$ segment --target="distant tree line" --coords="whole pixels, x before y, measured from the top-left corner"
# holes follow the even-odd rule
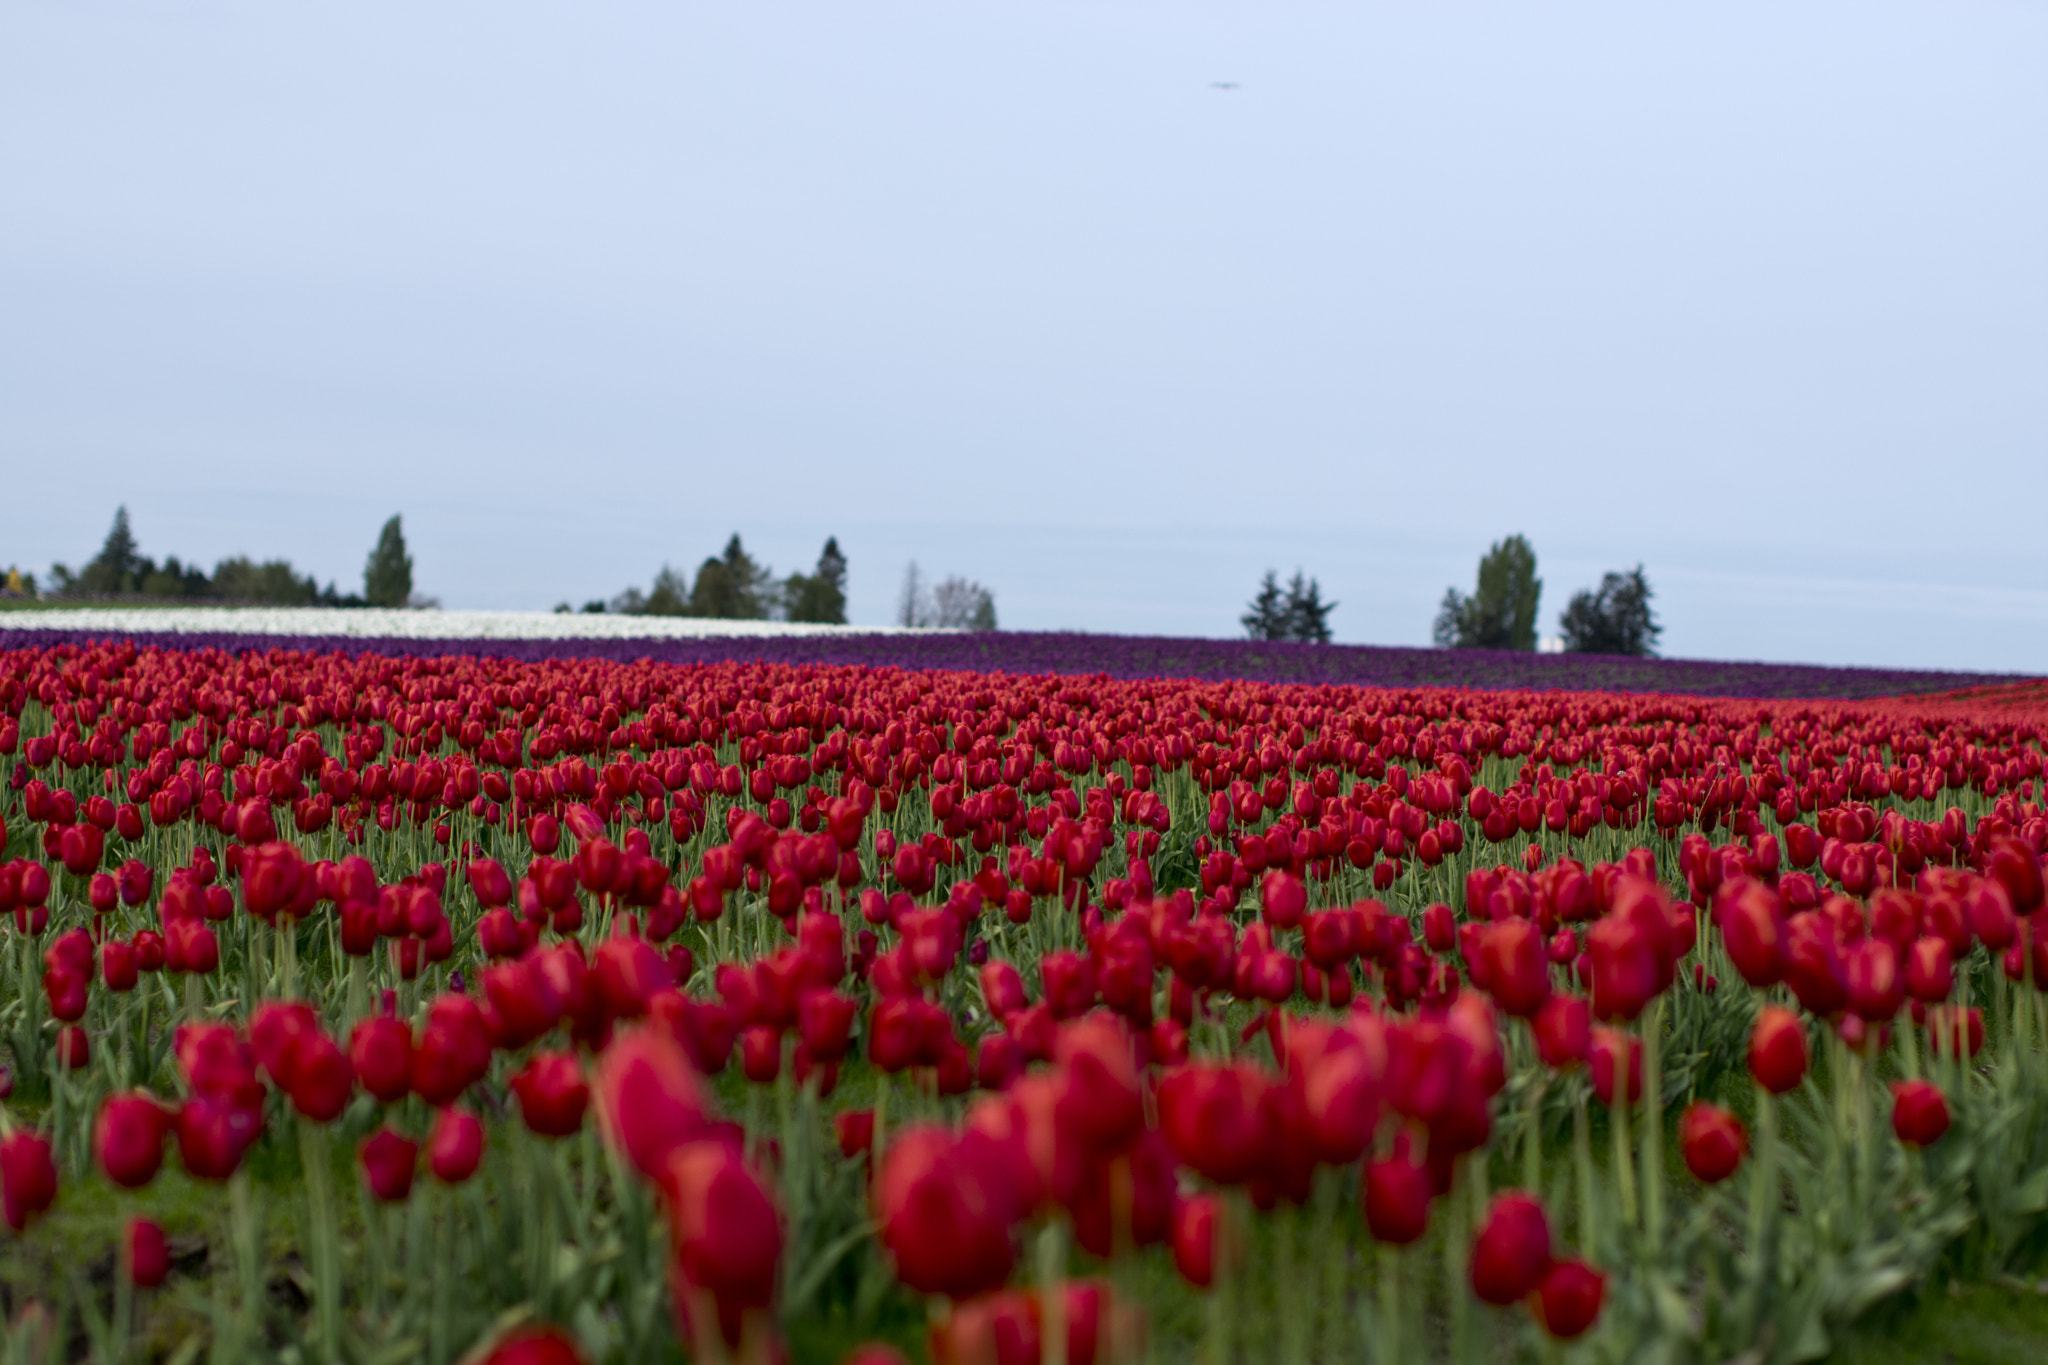
[[[1259,591],[1240,620],[1250,639],[1325,644],[1332,639],[1327,617],[1338,603],[1322,601],[1317,580],[1306,577],[1298,568],[1284,591],[1279,583],[1276,571],[1269,569],[1262,579]]]
[[[341,593],[332,580],[323,588],[312,575],[300,575],[287,559],[255,561],[242,554],[219,560],[210,572],[171,554],[160,562],[141,553],[125,505],[119,508],[100,552],[76,572],[63,562],[51,566],[50,589],[58,597],[228,602],[267,605],[345,607],[422,605],[413,596],[412,561],[405,544],[399,515],[386,522],[366,564],[363,593]],[[9,589],[34,595],[34,576],[23,576],[19,588],[10,573]]]
[[[583,612],[741,620],[753,619],[825,624],[845,624],[847,561],[834,536],[826,541],[814,571],[778,578],[745,550],[740,535],[733,533],[722,554],[705,559],[693,579],[665,563],[646,591],[631,586],[609,601],[586,602]],[[566,601],[557,605],[557,613],[572,610]]]
[[[1479,563],[1475,588],[1470,595],[1448,588],[1433,627],[1433,642],[1440,647],[1533,650],[1537,647],[1536,626],[1542,583],[1536,572],[1536,556],[1528,541],[1518,533],[1494,544]],[[1561,645],[1566,652],[1654,657],[1661,628],[1650,605],[1652,592],[1640,563],[1631,572],[1607,572],[1598,588],[1576,592],[1559,618]]]

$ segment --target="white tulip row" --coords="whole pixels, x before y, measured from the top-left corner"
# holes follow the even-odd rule
[[[194,607],[184,608],[33,610],[0,613],[0,630],[40,630],[149,633],[234,634],[321,637],[447,639],[651,639],[900,633],[933,633],[894,627],[823,625],[754,620],[725,620],[526,611]]]

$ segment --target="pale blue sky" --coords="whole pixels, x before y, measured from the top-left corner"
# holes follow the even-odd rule
[[[353,585],[382,517],[402,510],[424,588],[451,606],[536,607],[601,595],[715,551],[732,529],[778,569],[806,567],[829,531],[851,556],[854,619],[885,621],[906,560],[983,580],[1008,626],[1229,635],[1263,568],[1307,568],[1335,599],[1341,640],[1421,644],[1440,595],[1495,537],[1522,530],[1539,551],[1547,633],[1572,589],[1644,561],[1676,655],[2048,671],[2048,10],[2033,3],[795,4],[0,3],[0,564],[89,558],[123,499],[147,553],[280,555]]]

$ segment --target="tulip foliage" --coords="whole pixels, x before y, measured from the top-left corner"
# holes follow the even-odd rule
[[[580,1361],[833,1359],[892,1360],[906,1344],[936,1362],[1474,1358],[1542,1347],[1592,1358],[1811,1359],[1865,1309],[1936,1274],[1998,1275],[2017,1265],[2048,1222],[2048,954],[2042,728],[1990,695],[1858,704],[1002,675],[814,665],[617,663],[70,645],[0,654],[0,896],[7,1292],[44,1304],[8,1341],[69,1321],[110,1360],[192,1338],[219,1359]],[[113,1275],[82,1277],[62,1257],[97,1237]]]

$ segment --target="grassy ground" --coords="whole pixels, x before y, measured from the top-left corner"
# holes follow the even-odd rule
[[[2006,1365],[2016,1362],[2048,1360],[2048,1295],[2031,1286],[1979,1284],[1932,1291],[1916,1301],[1881,1307],[1860,1323],[1829,1359],[1845,1365],[1916,1365]]]

